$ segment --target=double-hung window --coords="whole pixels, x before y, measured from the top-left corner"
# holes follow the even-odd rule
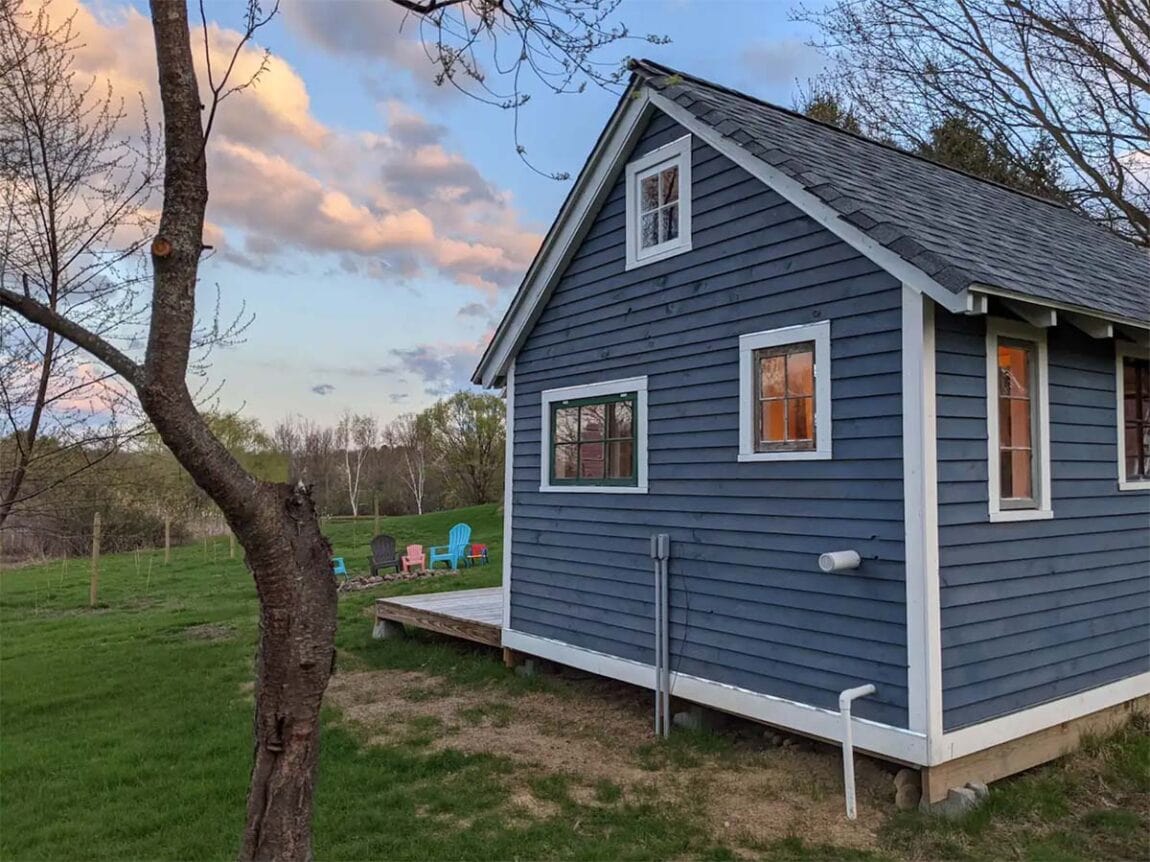
[[[1117,413],[1119,490],[1150,489],[1150,356],[1129,346],[1120,344],[1117,355]]]
[[[628,163],[626,170],[626,265],[628,269],[688,251],[691,247],[691,137],[686,136]]]
[[[826,459],[831,458],[830,322],[814,323],[749,334],[740,337],[740,425],[739,461]]]
[[[989,491],[989,516],[992,521],[1026,520],[1052,517],[1049,457],[1049,410],[1046,338],[1044,331],[1006,321],[990,320],[988,324],[987,345],[988,475]]]
[[[543,430],[542,439],[541,491],[645,492],[647,485],[646,436],[646,377],[612,381],[545,391],[542,397]]]

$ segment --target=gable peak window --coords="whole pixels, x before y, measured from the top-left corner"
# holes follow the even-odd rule
[[[1053,518],[1051,506],[1049,409],[1046,335],[1043,330],[1008,321],[991,319],[987,325],[988,506],[991,522]]]
[[[1143,353],[1135,353],[1132,347],[1119,347],[1118,360],[1118,382],[1117,399],[1119,479],[1119,490],[1150,489],[1150,357]]]
[[[822,321],[739,336],[740,411],[738,461],[818,459],[831,459],[831,386],[830,321]]]
[[[683,137],[631,161],[626,167],[626,264],[628,269],[690,250],[691,244],[691,137]]]

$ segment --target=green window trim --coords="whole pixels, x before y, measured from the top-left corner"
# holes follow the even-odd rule
[[[632,391],[608,396],[597,396],[550,402],[549,474],[550,484],[555,487],[576,486],[597,486],[638,487],[638,409],[638,392]],[[582,410],[577,416],[575,427],[575,439],[558,440],[557,415],[563,409],[603,406],[604,425],[602,438],[583,440]],[[608,405],[624,403],[630,405],[630,434],[625,436],[609,436]],[[603,447],[604,474],[602,478],[582,478],[582,454],[585,446],[599,445]],[[618,444],[631,443],[630,473],[626,476],[610,477],[612,444]],[[576,453],[576,476],[572,478],[561,478],[556,475],[556,454],[559,446],[574,446]]]

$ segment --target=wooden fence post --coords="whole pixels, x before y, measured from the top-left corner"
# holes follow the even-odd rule
[[[373,513],[374,517],[373,528],[373,536],[378,535],[380,527],[379,520],[379,505],[378,494],[373,494]]]
[[[235,534],[229,529],[228,535],[229,537],[229,559],[235,559],[235,546],[236,542],[235,538]]]
[[[91,551],[91,563],[90,582],[89,603],[90,607],[95,607],[97,602],[99,573],[101,521],[100,512],[95,512],[93,518],[93,525]]]
[[[167,564],[170,562],[171,538],[171,520],[170,515],[165,515],[164,524],[164,563]]]

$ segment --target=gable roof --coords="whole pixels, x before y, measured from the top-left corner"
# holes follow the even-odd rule
[[[1002,186],[647,60],[633,61],[631,83],[570,193],[475,372],[474,381],[490,386],[505,375],[506,369],[589,224],[577,222],[597,210],[653,107],[663,111],[766,183],[884,269],[954,311],[969,307],[971,290],[1014,297],[1150,328],[1150,250],[1140,249],[1058,203]]]
[[[696,118],[787,175],[868,235],[956,293],[978,284],[1026,297],[1051,301],[1140,321],[1150,316],[1150,254],[1056,202],[1023,193],[823,123],[643,59],[632,68],[650,86],[689,111]]]

